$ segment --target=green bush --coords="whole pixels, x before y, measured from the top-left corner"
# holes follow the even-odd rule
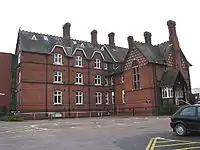
[[[171,115],[175,113],[179,108],[179,107],[172,105],[166,105],[162,107],[160,107],[159,112],[160,115]]]
[[[0,117],[0,120],[3,121],[23,121],[24,119],[24,118],[17,115],[9,115],[11,116],[6,116]]]

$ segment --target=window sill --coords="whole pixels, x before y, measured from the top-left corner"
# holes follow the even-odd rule
[[[93,84],[96,86],[102,86],[102,84]]]
[[[82,68],[84,67],[82,66],[74,65],[76,66],[73,67]]]
[[[102,105],[102,103],[96,103],[96,105]]]
[[[75,85],[85,85],[82,83],[75,83]]]
[[[172,97],[162,97],[162,99],[170,99],[174,97]]]
[[[61,63],[53,63],[53,65],[64,65]]]
[[[64,105],[62,103],[56,103],[52,104],[55,106]]]
[[[94,69],[101,70],[102,68],[93,67]]]
[[[76,105],[83,105],[83,103],[76,103]]]
[[[63,82],[52,82],[55,84],[63,84]]]

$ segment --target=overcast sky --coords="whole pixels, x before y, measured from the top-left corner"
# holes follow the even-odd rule
[[[177,27],[177,32],[182,50],[187,58],[193,65],[190,72],[191,76],[192,88],[200,87],[200,81],[198,78],[200,71],[200,60],[199,56],[200,52],[199,44],[200,28],[200,17],[199,0],[120,0],[4,0],[6,1],[0,0],[0,36],[1,52],[7,52],[14,53],[17,39],[17,34],[19,27],[24,30],[60,36],[62,36],[62,27],[64,23],[69,22],[71,23],[71,34],[72,38],[90,41],[90,32],[95,28],[98,32],[98,43],[108,43],[108,38],[107,34],[111,32],[115,32],[115,41],[116,45],[121,46],[128,47],[127,40],[127,36],[132,35],[136,41],[144,41],[143,34],[144,31],[148,31],[152,33],[152,43],[157,44],[168,40],[168,35],[167,20],[172,20],[176,21]]]

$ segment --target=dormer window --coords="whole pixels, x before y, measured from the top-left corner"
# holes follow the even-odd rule
[[[94,62],[94,68],[96,69],[100,69],[100,59],[95,59]]]
[[[47,41],[48,41],[48,37],[47,36],[43,36],[44,40]]]
[[[83,43],[79,46],[82,48],[84,48],[85,47]]]
[[[34,34],[31,39],[33,40],[37,40],[36,36]]]
[[[101,51],[104,51],[104,47],[101,47]]]
[[[81,56],[76,56],[75,59],[75,66],[78,67],[83,67],[83,60]]]
[[[58,65],[62,65],[62,55],[58,53],[55,53],[54,56],[54,64]]]
[[[108,64],[106,63],[104,63],[104,70],[108,70]]]

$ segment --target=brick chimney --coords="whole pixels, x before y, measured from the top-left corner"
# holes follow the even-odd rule
[[[145,43],[147,43],[151,44],[151,36],[152,36],[150,32],[145,31],[144,33]]]
[[[65,44],[70,47],[71,46],[71,42],[70,31],[71,24],[67,22],[67,24],[66,22],[63,26],[63,39]]]
[[[127,41],[128,39],[128,43],[129,49],[133,49],[133,39],[134,41],[133,36],[128,36]]]
[[[115,42],[114,38],[115,34],[116,33],[112,32],[108,34],[109,40],[109,46],[111,47],[115,47]]]
[[[176,32],[176,22],[171,20],[168,20],[167,23],[168,28],[169,32],[169,40],[173,45],[173,50],[174,50],[173,52],[175,67],[180,70],[182,69],[181,64],[181,52],[178,39]]]
[[[93,45],[97,45],[98,44],[97,41],[97,30],[93,30],[91,33],[91,42]]]

